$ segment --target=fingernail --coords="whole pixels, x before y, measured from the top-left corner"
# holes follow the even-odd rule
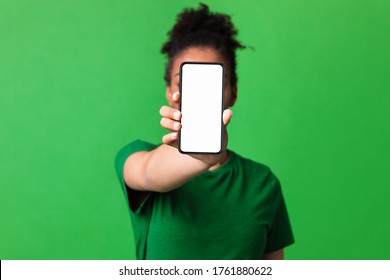
[[[179,128],[180,124],[181,123],[175,122],[174,124],[174,128],[177,129]]]
[[[176,137],[176,133],[171,133],[171,139],[175,139]]]
[[[178,119],[180,117],[180,113],[181,112],[175,111],[173,115],[174,117],[174,118]]]

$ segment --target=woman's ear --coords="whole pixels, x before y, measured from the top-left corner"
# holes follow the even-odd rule
[[[171,87],[169,86],[167,86],[166,89],[166,98],[168,102],[169,105],[171,106],[175,105],[174,104],[172,97]]]

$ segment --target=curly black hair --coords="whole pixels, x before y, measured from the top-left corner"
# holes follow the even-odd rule
[[[232,86],[236,85],[238,80],[236,72],[236,50],[246,48],[235,38],[238,33],[233,24],[229,15],[218,13],[211,13],[207,5],[200,3],[199,9],[188,8],[183,10],[178,16],[175,24],[172,29],[167,33],[168,37],[168,41],[164,43],[161,49],[161,53],[166,55],[168,59],[164,77],[167,85],[169,86],[172,67],[175,56],[190,47],[196,46],[203,47],[211,47],[217,50],[227,62],[230,72],[230,81]]]

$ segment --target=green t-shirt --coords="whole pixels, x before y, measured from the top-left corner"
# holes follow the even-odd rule
[[[207,171],[191,180],[182,186],[172,191],[164,193],[151,192],[142,204],[136,209],[130,205],[130,212],[136,243],[138,259],[216,259],[262,259],[264,253],[272,252],[292,244],[294,240],[287,212],[280,185],[278,180],[267,166],[244,158],[229,150],[229,159],[225,164],[212,171]],[[126,196],[131,196],[132,191],[125,186],[123,175],[123,165],[128,156],[135,152],[145,150],[152,150],[158,146],[138,140],[127,145],[121,149],[116,158],[116,170],[124,192]]]

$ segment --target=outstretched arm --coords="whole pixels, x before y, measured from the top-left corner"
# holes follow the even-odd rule
[[[160,110],[161,120],[160,124],[171,132],[163,136],[163,144],[151,151],[144,151],[135,153],[129,156],[124,165],[124,179],[128,187],[134,190],[143,191],[168,192],[182,185],[194,177],[202,173],[220,161],[224,153],[213,155],[192,154],[190,155],[182,154],[178,151],[177,146],[178,132],[181,128],[181,124],[179,121],[181,117],[181,111],[164,105]],[[226,126],[231,119],[232,113],[228,108],[223,113],[224,132],[227,139]],[[178,92],[174,94],[174,99],[178,102],[180,95]],[[224,151],[226,151],[227,140],[225,142]]]

